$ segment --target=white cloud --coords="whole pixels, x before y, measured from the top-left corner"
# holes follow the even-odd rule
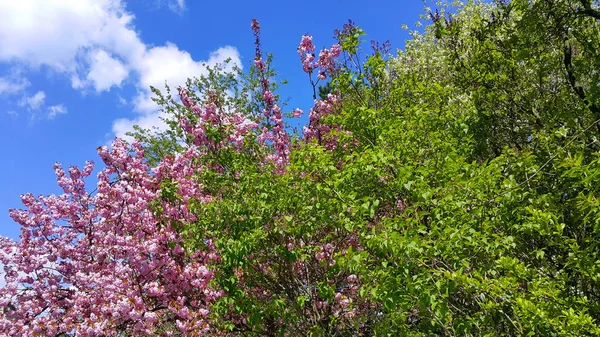
[[[24,62],[35,67],[42,65],[47,65],[58,71],[76,71],[76,57],[82,49],[104,44],[112,50],[128,55],[132,49],[138,48],[143,49],[143,45],[139,41],[130,27],[133,16],[125,12],[123,3],[119,0],[68,0],[54,1],[21,0],[17,1],[0,1],[0,51],[0,60],[5,61],[15,60]]]
[[[132,125],[137,124],[147,127],[155,125],[160,127],[159,109],[151,99],[150,85],[163,89],[165,81],[173,88],[184,84],[187,78],[206,74],[203,64],[215,65],[230,57],[233,64],[241,65],[240,57],[236,49],[228,46],[211,53],[206,61],[196,60],[187,52],[170,43],[163,46],[148,46],[140,39],[133,25],[134,16],[127,11],[123,0],[68,0],[54,1],[21,0],[17,1],[0,1],[0,62],[25,65],[30,68],[46,67],[71,79],[72,87],[85,92],[89,87],[98,92],[108,91],[130,79],[137,89],[137,94],[131,98],[127,98],[137,115],[132,118],[115,120],[112,130],[118,137],[132,129]],[[156,0],[172,9],[185,10],[185,0]],[[55,109],[53,116],[61,112]]]
[[[65,104],[58,104],[60,105],[55,105],[48,107],[48,113],[47,118],[51,120],[53,120],[57,115],[66,114],[67,112],[67,108],[63,105]]]
[[[169,9],[177,13],[179,13],[185,9],[185,0],[167,0]]]
[[[24,78],[16,78],[0,77],[0,94],[15,94],[20,92],[31,84]]]
[[[155,128],[162,131],[166,130],[166,124],[160,119],[165,115],[159,111],[154,111],[154,112],[142,115],[134,119],[119,119],[113,122],[112,128],[112,132],[118,137],[122,138],[128,141],[133,139],[125,134],[134,130],[132,126],[137,125],[144,129],[153,129]]]
[[[67,113],[67,109],[64,104],[59,104],[50,106],[46,109],[47,113],[44,117],[43,113],[39,112],[45,105],[46,94],[42,91],[38,91],[37,93],[32,96],[25,96],[18,102],[19,106],[26,108],[31,113],[29,117],[31,124],[39,120],[45,118],[52,120],[57,116]],[[8,114],[14,117],[18,115],[18,113],[14,111],[9,111]]]
[[[19,106],[23,107],[27,107],[30,110],[39,110],[39,109],[44,103],[46,95],[43,91],[38,91],[35,95],[31,96],[24,96],[19,102]]]
[[[131,25],[134,16],[127,13],[121,0],[68,0],[54,1],[21,0],[17,1],[0,1],[0,62],[18,62],[33,68],[46,66],[58,73],[65,73],[82,78],[89,79],[89,83],[79,83],[80,85],[89,84],[106,91],[105,86],[119,83],[117,76],[124,77],[127,70],[122,67],[110,79],[102,78],[97,73],[116,59],[110,55],[117,55],[130,63],[137,62],[135,58],[143,55],[145,48]]]
[[[140,92],[135,100],[136,110],[143,113],[148,112],[155,111],[157,108],[156,104],[150,100],[151,93],[148,87],[153,86],[159,89],[164,89],[165,81],[172,88],[185,84],[188,77],[195,77],[206,74],[206,65],[214,66],[219,63],[223,63],[226,59],[231,58],[233,62],[239,65],[241,63],[238,51],[234,47],[229,47],[220,48],[216,51],[210,54],[209,59],[205,61],[194,61],[188,52],[180,50],[173,44],[167,42],[166,46],[151,48],[145,55],[142,62],[138,66],[138,70],[140,74],[139,85]]]
[[[17,117],[18,115],[18,113],[16,111],[12,110],[8,111],[7,110],[6,114],[12,117]]]
[[[87,75],[87,80],[92,83],[98,92],[109,90],[113,86],[120,86],[122,81],[127,78],[129,72],[125,67],[121,61],[112,57],[105,50],[98,49],[90,53],[91,65],[89,72]]]
[[[154,0],[154,1],[151,6],[158,8],[165,7],[176,13],[180,13],[184,11],[186,7],[185,4],[185,0]]]
[[[150,128],[154,126],[163,131],[166,126],[159,117],[164,117],[163,113],[159,111],[159,107],[151,99],[153,95],[148,87],[153,86],[161,90],[164,89],[165,81],[172,89],[185,85],[188,77],[197,77],[207,74],[206,65],[212,66],[223,63],[230,58],[231,62],[225,70],[231,70],[234,64],[241,67],[240,55],[236,49],[229,46],[221,48],[210,54],[207,61],[194,61],[189,53],[178,49],[174,44],[167,43],[166,46],[151,48],[138,66],[138,71],[140,75],[138,86],[138,95],[133,99],[134,109],[141,115],[132,119],[118,119],[113,124],[112,131],[116,136],[126,138],[125,133],[133,130],[133,125],[139,125],[143,128]]]
[[[118,93],[117,97],[117,101],[119,106],[123,106],[127,105],[127,100],[120,95]]]

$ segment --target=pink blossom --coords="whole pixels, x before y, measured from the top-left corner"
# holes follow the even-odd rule
[[[337,147],[338,139],[337,133],[342,132],[340,128],[336,126],[323,123],[321,118],[334,113],[338,109],[339,103],[339,97],[334,94],[329,94],[326,100],[316,100],[313,108],[309,110],[309,125],[303,128],[305,140],[309,141],[315,139],[328,150],[332,150]]]
[[[336,68],[335,59],[341,55],[341,48],[339,44],[335,44],[329,49],[322,49],[319,54],[319,59],[316,65],[322,69],[319,76],[325,78],[327,74],[331,75],[335,72]]]
[[[254,63],[258,70],[260,71],[264,71],[266,67],[265,63],[260,59],[256,59],[258,60],[254,60]]]
[[[300,55],[307,53],[313,52],[315,51],[315,47],[313,44],[312,40],[313,40],[312,36],[311,36],[306,35],[302,36],[301,41],[299,45],[297,50]]]
[[[263,92],[263,98],[266,103],[270,105],[271,104],[273,104],[274,100],[274,96],[271,91],[269,91],[267,90]]]
[[[110,149],[104,146],[97,150],[105,166],[98,174],[97,193],[93,195],[88,194],[84,180],[92,173],[93,163],[88,162],[82,171],[74,166],[65,171],[58,163],[54,167],[58,184],[65,194],[35,197],[29,194],[21,196],[25,210],[11,210],[10,215],[21,227],[21,240],[17,242],[0,237],[0,262],[4,264],[6,285],[0,288],[0,305],[13,304],[15,309],[8,312],[0,312],[0,335],[47,336],[74,332],[79,336],[116,335],[116,329],[126,329],[137,335],[155,334],[157,327],[169,322],[172,312],[180,316],[179,332],[186,332],[192,322],[205,322],[206,313],[202,314],[199,309],[209,310],[208,305],[223,294],[208,287],[213,274],[206,266],[218,262],[210,247],[190,255],[183,250],[180,236],[170,227],[158,224],[190,221],[191,215],[163,202],[164,213],[159,217],[148,208],[150,201],[157,200],[161,178],[178,179],[183,195],[202,195],[195,186],[187,185],[185,155],[175,159],[166,159],[153,175],[145,162],[141,145],[135,142],[130,146],[117,138]]]

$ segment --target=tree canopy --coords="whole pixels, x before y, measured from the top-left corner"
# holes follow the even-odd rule
[[[389,43],[365,43],[365,32],[351,21],[335,32],[337,43],[317,53],[312,36],[302,36],[298,48],[300,63],[313,90],[314,105],[301,132],[289,127],[289,120],[303,116],[301,109],[289,110],[280,102],[271,58],[261,48],[259,22],[251,22],[257,50],[250,70],[226,73],[221,66],[209,69],[207,77],[190,79],[186,87],[154,91],[166,114],[167,131],[136,129],[132,145],[118,139],[111,146],[97,149],[104,163],[94,190],[86,189],[84,179],[93,172],[92,162],[82,169],[54,167],[64,195],[41,197],[22,195],[25,210],[11,210],[11,217],[23,227],[20,241],[0,240],[0,255],[7,284],[0,289],[0,334],[10,336],[419,336],[571,336],[600,335],[600,44],[600,6],[593,0],[500,0],[444,3],[426,11],[427,27],[413,32],[403,51],[393,52]]]

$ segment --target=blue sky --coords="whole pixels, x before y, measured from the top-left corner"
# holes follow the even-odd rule
[[[312,103],[310,86],[300,64],[296,49],[302,35],[307,33],[313,36],[316,48],[329,47],[333,42],[333,31],[351,19],[367,32],[367,40],[391,41],[393,48],[402,48],[409,35],[400,27],[403,23],[413,26],[423,11],[423,0],[384,0],[380,1],[326,0],[314,2],[296,1],[97,0],[63,0],[59,1],[20,0],[16,1],[0,1],[0,142],[2,149],[0,172],[0,235],[18,239],[19,227],[8,215],[8,209],[21,207],[19,195],[28,192],[37,195],[59,193],[52,168],[56,161],[65,167],[84,164],[87,159],[100,163],[95,149],[129,130],[134,123],[149,126],[157,124],[158,108],[150,100],[149,85],[161,86],[165,80],[173,87],[182,84],[187,77],[201,75],[203,62],[214,63],[230,57],[247,68],[252,60],[254,51],[250,22],[253,17],[261,22],[263,49],[276,55],[274,65],[283,78],[291,83],[279,91],[283,98],[290,98],[289,109],[298,107],[307,111]]]

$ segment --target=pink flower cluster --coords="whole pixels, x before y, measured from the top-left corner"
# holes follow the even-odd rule
[[[53,336],[63,333],[74,333],[78,336],[92,336],[115,335],[120,331],[127,331],[136,335],[148,335],[156,333],[157,329],[166,327],[184,335],[198,335],[209,331],[208,319],[210,303],[223,294],[208,286],[214,275],[209,266],[220,261],[209,241],[205,249],[190,253],[185,252],[181,238],[171,227],[172,222],[184,222],[190,220],[184,211],[168,209],[159,217],[150,205],[153,200],[158,200],[162,171],[183,172],[176,161],[163,163],[154,177],[143,160],[143,150],[138,143],[129,148],[123,141],[116,139],[111,150],[103,146],[97,150],[106,167],[98,174],[97,193],[92,196],[86,191],[84,179],[92,173],[93,163],[88,162],[82,170],[72,166],[66,173],[58,163],[55,167],[58,184],[65,194],[38,197],[28,194],[21,196],[26,210],[10,210],[11,217],[22,226],[20,241],[16,242],[5,238],[0,238],[0,261],[4,266],[6,284],[0,291],[0,336]],[[186,194],[196,195],[193,189]],[[194,188],[183,184],[181,188]]]
[[[319,54],[319,59],[316,64],[316,67],[318,67],[322,70],[319,71],[318,79],[322,80],[326,79],[327,75],[332,75],[336,71],[337,67],[335,63],[335,59],[341,55],[341,48],[339,44],[335,44],[329,49],[322,49]]]
[[[266,65],[262,59],[258,59],[254,61],[255,66],[256,66],[259,71],[264,71],[266,69]]]
[[[285,129],[285,126],[281,109],[275,101],[275,97],[270,88],[270,81],[267,75],[265,64],[262,58],[262,53],[260,43],[260,26],[257,20],[253,20],[252,24],[252,28],[255,38],[255,59],[254,61],[259,73],[262,92],[262,96],[265,106],[262,112],[267,122],[263,125],[261,134],[259,135],[258,140],[264,147],[267,143],[272,145],[272,153],[265,158],[265,163],[274,163],[276,167],[277,172],[282,173],[289,162],[290,146],[290,139],[288,134]]]
[[[309,124],[303,128],[305,140],[309,141],[314,139],[327,150],[332,150],[336,148],[338,143],[338,137],[337,133],[343,131],[337,126],[327,124],[322,121],[323,117],[330,115],[339,110],[340,97],[334,94],[329,94],[326,100],[316,100],[313,108],[309,112]]]
[[[339,109],[339,105],[340,97],[335,94],[329,94],[326,100],[321,99],[317,100],[315,92],[315,101],[314,106],[309,112],[309,124],[303,128],[305,140],[309,141],[314,139],[327,150],[332,150],[336,148],[338,143],[338,135],[333,131],[342,132],[339,127],[323,123],[322,118],[333,113]],[[342,50],[340,44],[335,44],[329,49],[322,49],[319,54],[319,59],[315,62],[314,47],[312,36],[304,35],[297,49],[300,56],[304,71],[308,73],[314,91],[319,81],[335,74],[338,68],[335,59],[341,55]],[[313,81],[312,75],[315,70],[318,70],[317,82]]]
[[[175,200],[166,201],[161,203],[162,212],[166,216],[174,219],[178,219],[184,223],[190,223],[197,220],[196,216],[189,209],[188,204],[193,200],[203,203],[214,200],[213,196],[204,192],[202,183],[193,177],[204,168],[193,159],[200,157],[202,154],[194,148],[188,148],[185,152],[176,156],[166,156],[152,171],[158,181],[171,182],[175,182],[177,188],[176,192],[179,197]]]
[[[312,72],[314,68],[313,62],[315,58],[314,51],[315,51],[315,47],[312,41],[312,36],[304,35],[301,40],[300,44],[297,49],[299,55],[300,55],[303,66],[304,71],[308,73]]]
[[[189,108],[196,114],[197,118],[195,124],[185,117],[180,120],[180,124],[183,130],[194,137],[194,145],[199,147],[220,148],[227,146],[228,142],[238,148],[243,144],[245,136],[252,130],[258,128],[258,123],[252,120],[240,113],[227,113],[222,109],[218,108],[214,103],[208,103],[203,106],[196,103],[190,98],[187,90],[180,87],[178,90],[183,105]],[[208,128],[217,129],[223,132],[228,136],[223,140],[217,143],[208,137]]]
[[[297,50],[302,62],[304,71],[310,74],[316,69],[320,68],[318,75],[318,80],[325,80],[328,75],[333,75],[337,68],[335,61],[341,54],[341,47],[339,44],[335,44],[329,49],[322,49],[319,53],[319,57],[318,61],[314,62],[315,58],[314,50],[316,49],[314,45],[312,36],[304,35],[302,38]]]

